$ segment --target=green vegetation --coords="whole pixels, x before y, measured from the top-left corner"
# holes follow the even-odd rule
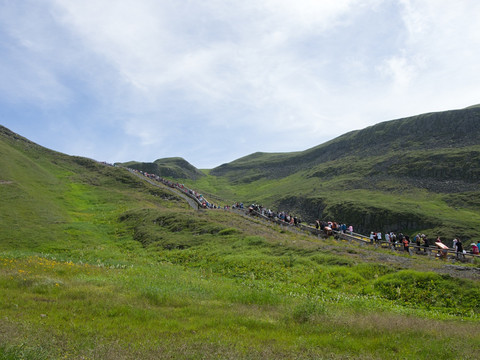
[[[127,167],[149,173],[156,174],[163,177],[168,177],[180,179],[195,179],[203,177],[205,175],[199,170],[182,158],[177,157],[175,158],[170,158],[158,159],[151,163],[144,163],[133,161],[122,163],[117,163],[116,165]]]
[[[389,358],[398,359],[469,359],[479,355],[480,282],[474,265],[461,265],[461,272],[440,261],[417,256],[394,255],[385,250],[362,247],[333,239],[321,239],[283,230],[274,225],[227,211],[194,211],[166,188],[152,186],[121,168],[105,166],[88,159],[67,156],[44,149],[0,128],[0,323],[0,359],[204,359],[256,359],[260,358],[295,359]],[[225,179],[206,176],[204,182],[226,190]],[[273,183],[259,181],[264,190],[274,189]],[[469,199],[469,210],[476,211],[478,203]],[[455,206],[456,198],[437,198]],[[247,195],[247,187],[238,187],[239,191]],[[289,186],[280,179],[277,186]]]
[[[315,219],[334,220],[353,225],[356,231],[367,234],[371,231],[400,231],[411,236],[421,231],[432,238],[440,235],[448,244],[455,236],[460,236],[465,243],[479,240],[480,216],[478,180],[480,176],[480,126],[480,108],[472,107],[468,109],[423,115],[383,123],[343,135],[329,142],[302,152],[265,154],[256,153],[208,171],[206,176],[195,181],[187,180],[189,186],[212,196],[218,196],[229,202],[259,203],[274,210],[291,212],[300,215],[305,221],[313,223]]]

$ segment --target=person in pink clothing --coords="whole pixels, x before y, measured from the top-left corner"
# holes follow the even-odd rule
[[[478,255],[479,253],[479,246],[478,248],[477,244],[473,243],[471,245],[472,249],[472,253]]]

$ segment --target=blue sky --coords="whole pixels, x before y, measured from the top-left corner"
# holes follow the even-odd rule
[[[211,168],[257,151],[286,152],[308,149],[349,131],[359,129],[383,121],[429,112],[461,108],[480,103],[480,3],[476,0],[247,0],[238,1],[219,0],[0,0],[0,124],[50,149],[110,162],[153,161],[159,158],[181,156],[198,168]]]

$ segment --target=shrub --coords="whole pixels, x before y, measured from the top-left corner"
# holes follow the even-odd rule
[[[386,275],[378,279],[374,285],[375,290],[387,299],[401,301],[402,303],[413,304],[428,308],[433,307],[460,308],[461,310],[479,312],[480,298],[480,288],[473,283],[453,278],[447,275],[441,275],[431,272],[421,272],[410,270],[403,270],[396,273]]]
[[[262,246],[266,245],[266,241],[263,237],[259,236],[247,236],[246,238],[245,236],[245,240],[249,246]]]

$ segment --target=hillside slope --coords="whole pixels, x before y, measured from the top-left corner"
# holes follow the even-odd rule
[[[428,163],[435,163],[443,170],[436,172],[414,173],[415,175],[428,176],[440,178],[459,178],[468,181],[478,180],[479,171],[478,166],[480,138],[480,107],[472,107],[467,109],[425,114],[407,118],[384,122],[361,130],[348,133],[319,146],[301,152],[289,153],[256,153],[220,166],[211,170],[210,174],[217,176],[226,176],[230,179],[241,182],[247,181],[246,177],[254,170],[258,176],[276,179],[288,176],[300,171],[310,169],[320,164],[331,163],[345,158],[350,160],[351,165],[358,159],[382,156],[386,154],[391,154],[393,158],[401,159],[404,153],[420,151],[430,153],[436,151],[445,152],[449,150],[456,152],[460,149],[472,149],[461,153],[459,157],[448,159],[448,163],[443,166],[442,157],[426,159]],[[376,166],[372,171],[379,169],[387,171],[391,169],[396,170],[396,165],[392,160],[391,164],[383,163]],[[451,166],[459,162],[466,171],[461,172],[448,170]],[[343,169],[342,173],[348,172],[348,168]],[[412,162],[406,159],[403,164]]]
[[[366,233],[373,231],[402,231],[412,234],[419,231],[428,232],[432,238],[440,235],[450,240],[455,236],[462,236],[466,239],[477,239],[480,223],[480,107],[471,107],[466,109],[427,114],[385,122],[361,130],[348,133],[326,143],[305,151],[292,153],[256,153],[210,170],[209,177],[192,184],[205,192],[217,193],[227,199],[261,203],[277,210],[285,210],[299,214],[306,220],[311,222],[318,218],[326,220],[334,219],[351,224],[359,231]]]
[[[0,126],[0,196],[3,202],[0,211],[2,222],[0,229],[0,251],[15,246],[19,249],[26,248],[35,251],[48,252],[52,249],[68,251],[70,241],[73,248],[82,244],[94,246],[96,241],[106,240],[114,241],[123,237],[116,221],[116,217],[128,208],[138,206],[154,206],[158,198],[179,201],[170,193],[150,186],[137,178],[124,169],[107,166],[86,158],[69,156],[42,147]]]
[[[153,163],[132,161],[123,163],[118,163],[115,165],[123,166],[157,175],[161,177],[165,177],[177,179],[188,179],[195,180],[204,176],[204,174],[184,159],[179,157],[172,158],[157,159]]]

